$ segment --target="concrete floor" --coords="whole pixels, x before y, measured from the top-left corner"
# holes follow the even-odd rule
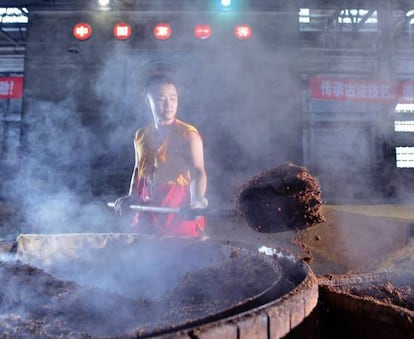
[[[409,221],[414,221],[414,205],[408,205],[398,204],[392,205],[388,204],[377,204],[373,205],[326,205],[326,209],[333,209],[337,211],[341,211],[353,213],[356,213],[367,216],[386,217],[406,220]]]
[[[287,249],[307,261],[317,275],[336,274],[363,273],[388,270],[397,270],[402,267],[399,263],[404,262],[405,267],[414,267],[414,245],[411,240],[414,222],[414,206],[406,205],[383,205],[324,205],[322,210],[326,221],[304,231],[267,234],[258,233],[243,225],[231,223],[210,223],[209,233],[212,238],[224,239]]]

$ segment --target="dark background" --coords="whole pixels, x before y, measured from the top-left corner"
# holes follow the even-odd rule
[[[133,136],[136,129],[149,121],[151,117],[142,101],[142,80],[151,72],[165,71],[176,79],[180,87],[180,100],[178,117],[197,126],[204,138],[209,185],[208,194],[211,200],[231,200],[242,182],[261,171],[288,161],[299,164],[303,162],[300,84],[297,72],[297,15],[278,12],[242,13],[181,13],[127,12],[107,13],[70,11],[66,12],[32,11],[30,15],[26,50],[23,118],[25,122],[24,142],[25,166],[33,189],[57,191],[62,186],[83,194],[118,196],[127,192],[133,164]],[[87,41],[77,41],[72,34],[73,25],[84,21],[92,26],[93,34]],[[112,33],[113,25],[122,21],[132,25],[132,37],[124,41],[115,40]],[[151,32],[157,22],[169,22],[173,32],[169,40],[157,41]],[[234,25],[245,22],[253,28],[253,35],[250,40],[238,41],[233,34]],[[212,28],[212,37],[206,40],[196,40],[193,35],[193,26],[207,22]]]

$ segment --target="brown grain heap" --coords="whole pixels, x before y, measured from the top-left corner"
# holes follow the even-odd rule
[[[311,175],[307,168],[288,163],[263,172],[254,177],[242,186],[237,201],[237,206],[240,217],[246,221],[249,226],[257,231],[262,232],[269,233],[292,229],[301,229],[313,226],[325,220],[321,212],[321,207],[323,202],[320,188],[318,180]]]
[[[366,298],[372,298],[381,302],[398,306],[412,310],[414,310],[414,295],[411,286],[408,285],[399,287],[395,286],[390,282],[386,282],[382,284],[374,284],[367,286],[351,286],[348,290],[344,289],[351,294]]]
[[[42,270],[19,262],[9,263],[0,261],[0,283],[2,287],[0,291],[0,337],[11,338],[55,338],[59,337],[72,338],[85,338],[105,336],[116,336],[133,331],[136,323],[147,324],[153,320],[150,314],[141,312],[143,301],[132,301],[122,296],[89,286],[82,286],[70,281],[63,281],[55,278]]]
[[[77,282],[58,279],[41,269],[19,262],[0,262],[0,338],[10,338],[55,338],[59,337],[70,338],[134,338],[160,332],[210,318],[214,315],[231,310],[240,305],[245,305],[278,284],[282,275],[277,264],[258,256],[244,255],[240,253],[214,265],[188,272],[174,285],[159,298],[156,292],[154,298],[139,297],[132,299],[106,289],[91,285],[78,284]],[[146,285],[137,285],[130,288],[141,289]]]

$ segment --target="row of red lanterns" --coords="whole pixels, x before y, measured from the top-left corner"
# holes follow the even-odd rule
[[[155,24],[153,31],[154,37],[159,40],[168,40],[172,34],[172,27],[167,23],[164,22]],[[86,23],[82,22],[76,24],[73,29],[73,36],[79,40],[86,40],[90,38],[92,34],[92,27]],[[125,40],[129,38],[132,34],[132,30],[130,25],[123,22],[121,22],[114,25],[113,34],[116,39]],[[246,40],[251,38],[252,34],[252,30],[250,26],[246,24],[240,24],[235,26],[234,31],[234,36],[239,40]],[[206,24],[199,24],[194,27],[194,36],[199,39],[206,39],[210,38],[212,31],[210,26]]]

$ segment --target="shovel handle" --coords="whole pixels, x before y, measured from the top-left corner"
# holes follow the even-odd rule
[[[144,212],[166,213],[171,213],[178,214],[181,212],[179,208],[161,207],[156,206],[136,205],[131,205],[128,207],[132,210]],[[115,207],[115,202],[108,202],[107,205],[108,207],[113,208]]]
[[[180,214],[182,216],[186,219],[192,219],[196,216],[207,216],[215,218],[225,218],[234,217],[236,213],[234,210],[228,209],[212,209],[206,208],[204,209],[200,208],[196,209],[182,208],[160,207],[158,206],[136,205],[131,205],[128,207],[132,210],[143,212],[164,213]],[[111,208],[115,208],[115,202],[108,202],[107,206]]]

